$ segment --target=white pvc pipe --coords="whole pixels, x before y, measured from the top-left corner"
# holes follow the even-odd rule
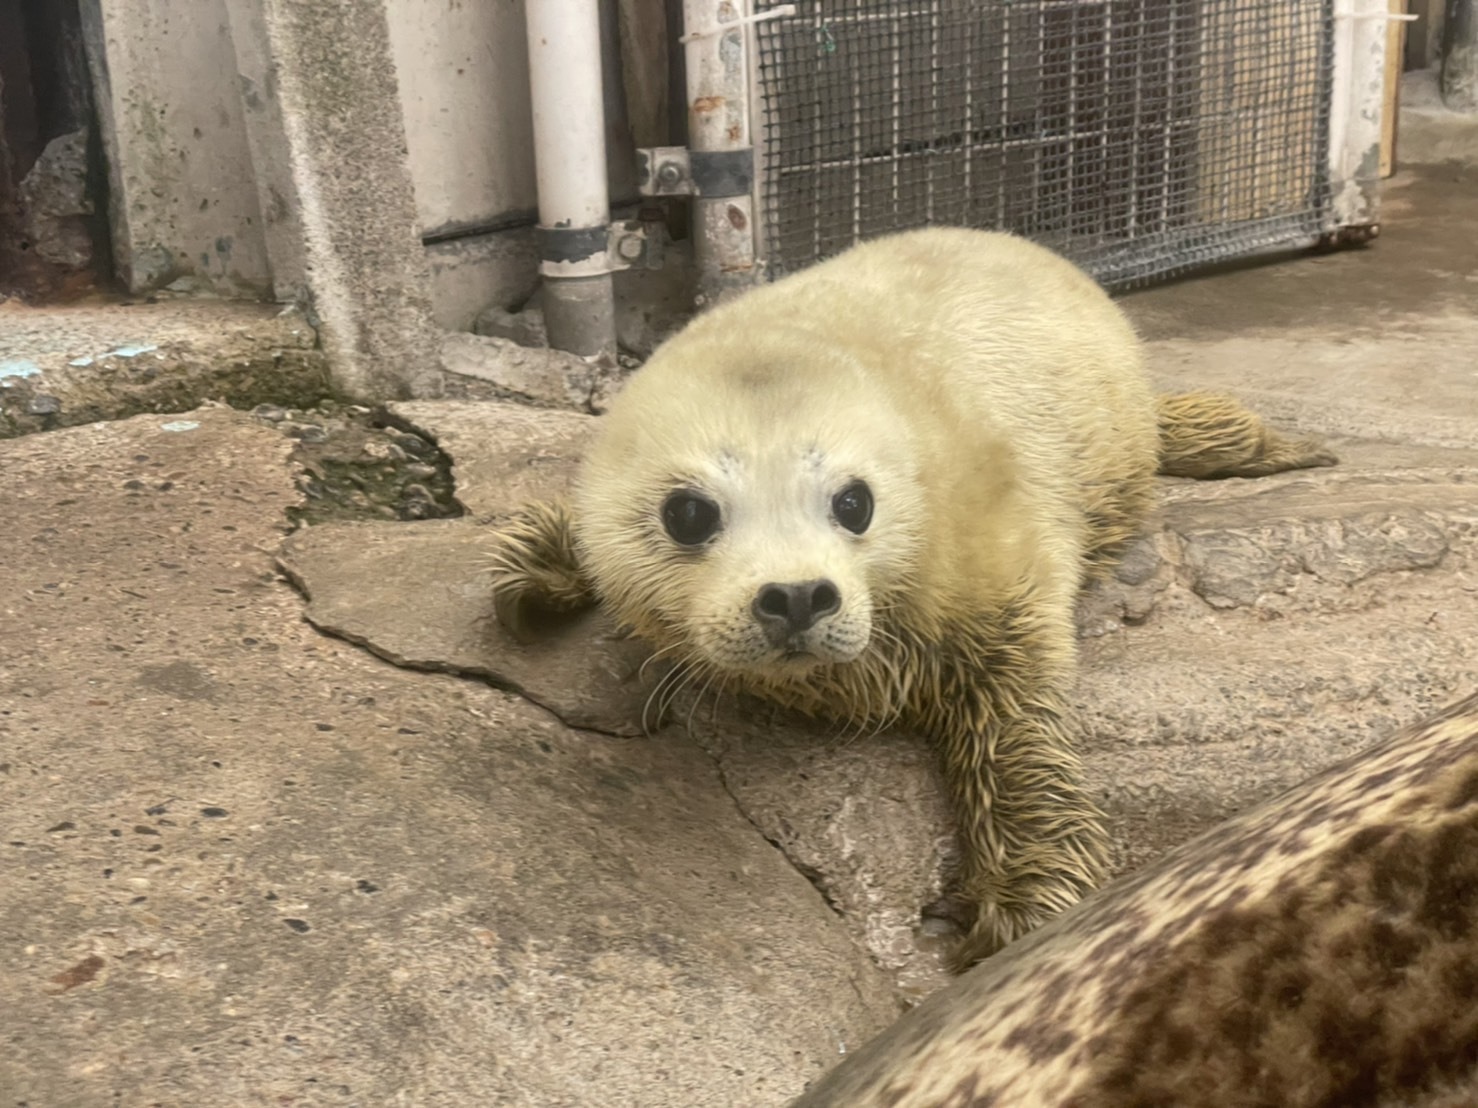
[[[540,232],[544,319],[550,346],[584,356],[614,355],[616,342],[613,284],[606,243],[609,215],[599,0],[525,0]]]
[[[582,228],[606,225],[609,220],[599,12],[597,0],[526,0],[526,16],[540,225],[552,228]]]

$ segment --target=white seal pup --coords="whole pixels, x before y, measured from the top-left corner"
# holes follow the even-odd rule
[[[1139,341],[1121,311],[1089,276],[1048,250],[1007,234],[932,228],[878,239],[708,311],[663,345],[616,397],[580,469],[572,505],[531,504],[499,530],[493,575],[499,615],[510,626],[597,601],[689,675],[850,724],[912,728],[936,741],[956,812],[963,864],[957,888],[972,922],[957,961],[964,967],[1020,936],[1095,888],[1105,872],[1107,841],[1100,814],[1083,787],[1067,709],[1075,662],[1074,600],[1086,578],[1108,565],[1153,509],[1156,471],[1191,476],[1251,475],[1335,461],[1318,443],[1285,441],[1230,398],[1197,394],[1156,400],[1145,377]]]

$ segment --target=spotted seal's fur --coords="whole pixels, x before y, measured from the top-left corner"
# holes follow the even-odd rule
[[[1122,313],[1089,277],[1049,251],[1008,235],[939,228],[879,239],[710,311],[665,344],[619,394],[582,466],[572,516],[557,506],[532,507],[500,531],[494,584],[500,618],[516,628],[533,609],[568,610],[599,596],[616,618],[659,647],[681,679],[757,693],[783,704],[866,727],[902,724],[937,741],[954,801],[962,849],[961,896],[972,922],[958,959],[966,965],[1021,935],[1097,886],[1108,845],[1098,810],[1083,788],[1067,709],[1076,651],[1072,607],[1085,576],[1107,567],[1153,507],[1156,471],[1200,477],[1259,474],[1334,461],[1319,444],[1282,439],[1231,399],[1202,394],[1154,399],[1141,365],[1140,344]]]
[[[1186,845],[1139,874],[1114,884],[929,1000],[823,1078],[793,1108],[1171,1107],[1411,1108],[1478,1104],[1478,696],[1472,696]]]

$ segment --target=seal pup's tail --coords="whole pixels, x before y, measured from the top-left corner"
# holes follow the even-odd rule
[[[1336,465],[1338,458],[1318,439],[1290,439],[1267,427],[1261,418],[1232,397],[1213,393],[1195,392],[1156,397],[1160,443],[1159,472],[1164,475],[1208,479],[1262,476],[1286,470]]]
[[[596,604],[596,595],[578,560],[568,508],[558,501],[526,503],[498,528],[489,562],[496,616],[503,625],[518,638],[533,638],[542,618],[578,612]]]

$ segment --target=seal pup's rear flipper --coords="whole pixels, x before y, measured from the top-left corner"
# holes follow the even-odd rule
[[[1214,393],[1196,392],[1156,397],[1160,440],[1160,474],[1204,479],[1263,476],[1287,470],[1335,465],[1339,459],[1318,439],[1289,439],[1267,427],[1261,418],[1232,397]]]

